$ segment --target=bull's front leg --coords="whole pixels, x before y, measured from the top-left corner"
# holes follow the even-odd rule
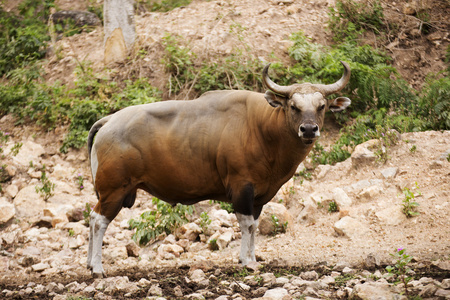
[[[236,213],[237,218],[239,223],[242,235],[240,255],[240,262],[245,266],[252,262],[256,262],[255,253],[255,236],[256,230],[258,226],[258,219],[254,219],[253,215],[247,215]]]
[[[240,261],[244,266],[249,264],[251,262],[256,262],[255,251],[255,236],[258,225],[258,218],[262,208],[254,208],[254,192],[253,185],[250,183],[237,190],[240,192],[233,194],[233,205],[240,227],[242,234],[240,256]]]

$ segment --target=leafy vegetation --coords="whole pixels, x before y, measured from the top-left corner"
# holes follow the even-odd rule
[[[409,218],[415,216],[420,215],[420,213],[416,211],[418,206],[419,206],[419,203],[415,201],[416,196],[414,192],[408,188],[406,187],[402,190],[405,197],[405,198],[402,202],[402,212]],[[417,195],[421,195],[417,182],[414,184],[416,185]]]
[[[133,240],[140,245],[144,245],[151,241],[155,240],[160,235],[164,233],[169,234],[174,232],[179,227],[188,221],[187,216],[193,214],[193,206],[189,206],[178,204],[175,207],[154,197],[152,201],[155,206],[156,204],[156,210],[143,212],[138,220],[130,219],[129,224],[132,229],[136,229],[136,231],[133,235]]]

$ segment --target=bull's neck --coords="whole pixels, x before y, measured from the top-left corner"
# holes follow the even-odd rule
[[[261,114],[262,118],[258,118],[259,123],[257,127],[261,129],[261,138],[264,139],[264,144],[268,149],[268,160],[271,161],[276,169],[275,172],[279,173],[278,175],[289,177],[288,179],[293,175],[297,167],[306,157],[312,148],[313,144],[308,145],[304,144],[298,136],[298,133],[289,128],[285,113],[282,108],[274,108],[267,106],[262,108]]]

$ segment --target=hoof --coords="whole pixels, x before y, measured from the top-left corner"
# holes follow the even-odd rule
[[[92,272],[92,276],[93,278],[97,278],[101,279],[107,276],[106,275],[104,272],[97,273],[93,272]]]

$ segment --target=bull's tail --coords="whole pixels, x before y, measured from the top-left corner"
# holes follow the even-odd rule
[[[89,159],[91,159],[91,152],[94,139],[95,136],[98,131],[108,122],[111,117],[112,116],[107,116],[103,118],[94,123],[89,132],[87,142]]]

